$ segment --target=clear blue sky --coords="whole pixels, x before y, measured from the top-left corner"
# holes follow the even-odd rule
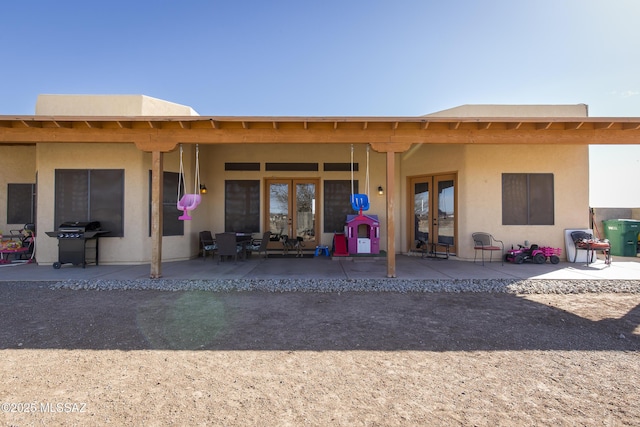
[[[193,107],[200,115],[355,116],[416,116],[464,104],[502,103],[507,104],[589,104],[591,116],[640,116],[640,0],[473,0],[317,1],[172,0],[48,1],[10,1],[2,7],[0,86],[0,115],[33,114],[38,93],[100,94],[144,94]],[[599,169],[615,162],[615,173],[636,183],[640,164],[640,145],[622,148],[592,147],[592,205],[640,206],[640,191],[629,192],[629,185],[611,202],[617,178]]]

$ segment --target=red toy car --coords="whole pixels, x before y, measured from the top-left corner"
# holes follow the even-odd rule
[[[505,261],[520,264],[526,261],[532,261],[536,264],[541,264],[545,263],[548,257],[552,264],[558,264],[560,260],[559,256],[561,253],[561,248],[542,247],[538,247],[538,245],[531,245],[531,247],[525,247],[520,244],[518,249],[510,249],[505,256]]]

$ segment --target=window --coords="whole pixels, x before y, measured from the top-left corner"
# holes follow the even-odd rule
[[[265,171],[318,171],[318,163],[265,163]]]
[[[21,224],[34,223],[35,219],[35,184],[29,184],[9,183],[7,190],[7,224]]]
[[[542,173],[535,174],[518,173],[514,174],[508,173],[502,175],[502,225],[554,225],[554,179],[553,174]]]
[[[325,172],[348,172],[352,170],[355,172],[359,171],[359,163],[324,163],[323,167]]]
[[[123,215],[124,211],[124,170],[104,170],[56,169],[55,174],[55,202],[54,227],[58,226],[64,222],[100,221],[102,230],[110,231],[109,236],[123,237],[124,233]]]
[[[179,236],[184,235],[184,222],[178,219],[182,212],[177,209],[179,173],[173,172],[163,172],[163,183],[162,218],[163,216],[162,233],[163,236]],[[152,171],[149,171],[149,237],[151,234],[151,216],[152,196],[151,192],[152,184]],[[181,190],[181,195],[185,192]]]
[[[236,162],[235,163],[231,162],[227,162],[225,165],[225,171],[260,171],[260,163],[254,162],[244,162],[240,163]]]
[[[260,180],[227,180],[225,183],[225,232],[244,232],[255,233],[260,231]]]
[[[325,233],[343,232],[347,215],[355,213],[351,205],[351,180],[324,180],[324,222],[323,227]],[[354,181],[354,192],[358,194],[358,180]]]

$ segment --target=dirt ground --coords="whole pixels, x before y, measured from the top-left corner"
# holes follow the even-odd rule
[[[480,293],[447,294],[351,293],[242,293],[49,290],[45,284],[0,282],[0,420],[7,426],[46,425],[268,425],[293,426],[464,425],[491,426],[508,425],[613,426],[640,425],[640,294],[515,295]]]

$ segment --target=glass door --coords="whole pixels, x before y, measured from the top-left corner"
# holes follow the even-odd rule
[[[317,229],[319,222],[316,215],[319,210],[318,201],[319,180],[315,179],[268,179],[266,183],[267,195],[266,199],[267,203],[266,212],[268,212],[267,223],[265,229],[271,231],[273,237],[285,235],[293,239],[301,237],[305,248],[313,248],[317,245],[316,238],[318,234]]]
[[[434,209],[432,221],[433,227],[433,234],[436,238],[434,241],[441,243],[445,243],[449,245],[451,253],[456,253],[455,244],[455,199],[455,175],[442,175],[433,177],[435,190],[436,188],[438,193],[434,192]],[[434,210],[437,205],[437,212]]]
[[[413,178],[411,188],[413,194],[411,199],[413,203],[412,209],[413,213],[413,227],[411,231],[411,249],[415,249],[419,246],[430,242],[430,196],[431,180],[425,180],[422,178]]]
[[[455,186],[456,178],[454,174],[413,177],[409,179],[410,195],[409,200],[412,205],[409,210],[412,214],[410,232],[410,250],[416,250],[419,242],[429,244],[434,243],[447,243],[450,247],[450,253],[456,254],[456,203]]]

